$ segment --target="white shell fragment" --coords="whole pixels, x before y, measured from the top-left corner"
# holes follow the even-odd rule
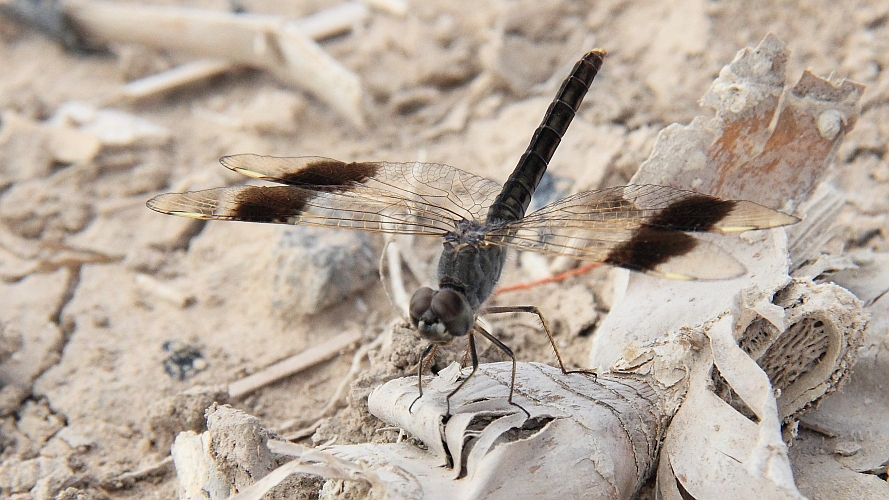
[[[710,336],[713,354],[721,368],[728,372],[760,422],[746,418],[709,390],[710,369],[708,365],[714,358],[704,358],[693,367],[689,382],[689,389],[681,408],[676,414],[667,433],[660,459],[657,479],[659,492],[663,498],[673,500],[690,497],[700,499],[743,498],[774,499],[803,499],[794,484],[786,447],[781,440],[780,423],[775,410],[776,405],[766,376],[748,356],[735,345],[731,335],[730,316],[711,327]],[[688,496],[680,494],[679,486]]]
[[[83,132],[72,126],[37,121],[5,109],[0,115],[0,176],[6,182],[16,182],[49,176],[53,169],[54,162],[67,163],[88,162],[98,154],[102,147],[101,142],[91,133]]]

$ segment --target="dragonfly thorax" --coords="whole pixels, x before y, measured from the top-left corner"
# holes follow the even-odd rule
[[[461,220],[456,225],[455,230],[446,234],[438,264],[439,287],[441,292],[450,291],[446,296],[450,299],[450,293],[457,294],[468,306],[461,319],[473,319],[476,313],[491,294],[501,273],[506,253],[503,247],[491,244],[485,239],[488,227],[477,221]],[[463,335],[472,327],[472,323],[467,321],[465,325],[466,330],[457,329],[452,331],[452,335],[458,336]]]
[[[455,229],[445,234],[443,238],[444,244],[459,248],[467,246],[476,246],[483,243],[484,235],[484,227],[479,221],[462,219],[455,224]]]
[[[423,287],[416,291],[410,302],[410,316],[413,324],[423,338],[435,344],[444,345],[450,343],[455,337],[467,335],[475,323],[474,312],[463,293],[450,288],[435,290],[428,287]]]

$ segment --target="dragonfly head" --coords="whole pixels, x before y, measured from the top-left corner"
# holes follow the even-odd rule
[[[469,333],[475,322],[474,313],[463,294],[453,289],[434,290],[426,286],[416,291],[410,302],[410,313],[411,321],[423,338],[433,343],[443,345],[450,343],[454,337],[463,336]]]

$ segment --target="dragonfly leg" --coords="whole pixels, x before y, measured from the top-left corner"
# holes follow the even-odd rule
[[[525,313],[529,313],[537,315],[541,322],[543,328],[554,351],[563,374],[580,373],[590,375],[596,375],[596,372],[592,370],[567,370],[565,366],[547,321],[540,311],[536,306],[492,306],[483,310],[481,314],[489,313],[493,314],[506,313],[514,313],[518,312]]]
[[[496,346],[511,358],[512,362],[510,393],[508,400],[509,404],[517,407],[523,411],[530,419],[531,417],[530,413],[521,406],[513,401],[517,364],[515,356],[511,348],[491,334],[479,326],[476,326],[477,331],[484,336]]]
[[[473,333],[481,327],[476,326],[468,334],[468,345],[467,350],[471,358],[472,370],[470,374],[464,379],[460,383],[457,387],[448,394],[446,398],[447,406],[446,416],[450,416],[450,398],[462,388],[466,383],[475,373],[479,364],[477,352]]]
[[[561,369],[564,374],[569,373],[564,364],[558,348],[550,329],[547,321],[540,311],[536,306],[493,306],[487,308],[481,312],[494,314],[507,313],[529,313],[537,315],[540,320],[544,330],[554,351]]]
[[[467,343],[467,348],[465,349],[463,357],[460,364],[461,368],[461,369],[466,367],[467,365],[467,361],[469,361],[470,357],[470,352],[471,350],[469,345]]]
[[[418,376],[418,389],[419,395],[411,404],[409,408],[409,413],[412,413],[412,408],[417,401],[422,398],[423,393],[422,386],[422,375],[424,368],[424,363],[427,358],[431,358],[437,352],[438,344],[430,343],[423,350],[420,357],[417,376]]]

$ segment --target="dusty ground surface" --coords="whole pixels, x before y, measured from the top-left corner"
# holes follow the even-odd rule
[[[397,316],[373,274],[361,274],[365,289],[312,314],[301,314],[289,276],[312,266],[287,260],[294,238],[291,228],[237,223],[198,223],[153,213],[143,203],[160,192],[243,182],[216,162],[221,155],[248,152],[283,156],[320,155],[346,160],[428,161],[446,163],[502,182],[515,164],[567,69],[586,50],[598,46],[609,50],[608,60],[550,167],[556,180],[549,196],[626,182],[649,152],[659,129],[707,113],[696,102],[738,49],[754,46],[771,30],[792,49],[787,79],[794,81],[805,68],[866,83],[861,119],[837,155],[835,184],[850,195],[832,251],[865,247],[885,251],[889,186],[889,73],[889,5],[882,1],[784,3],[677,0],[672,2],[610,1],[599,2],[507,1],[476,2],[470,10],[445,1],[412,2],[404,18],[376,9],[354,31],[320,43],[325,50],[360,77],[365,90],[366,130],[357,130],[320,102],[257,71],[239,71],[147,101],[113,106],[159,126],[161,131],[130,143],[103,146],[85,162],[82,137],[62,137],[46,125],[65,103],[80,101],[99,107],[125,82],[189,60],[187,56],[119,45],[106,54],[71,53],[44,37],[7,20],[0,21],[0,359],[4,377],[0,400],[1,494],[25,498],[117,498],[172,498],[178,482],[168,460],[170,443],[179,430],[201,428],[202,398],[224,400],[224,385],[341,332],[356,329],[370,342]],[[567,359],[582,364],[597,316],[608,312],[607,269],[566,281],[497,297],[496,304],[535,303],[547,314]],[[230,402],[283,435],[312,424],[352,362],[349,354]],[[553,361],[545,339],[526,318],[502,318],[494,327],[522,360]],[[243,1],[247,11],[300,17],[337,4],[332,2]],[[511,259],[503,283],[527,282],[530,273],[521,259]],[[827,446],[800,449],[797,464],[832,459]],[[371,247],[375,267],[382,240],[372,237],[352,243],[349,259]],[[437,242],[416,240],[416,254],[433,255]],[[800,485],[811,498],[825,498],[816,482]],[[188,5],[224,10],[227,2],[206,0]],[[194,396],[180,396],[196,386],[223,386]],[[183,363],[170,362],[173,349],[186,345]],[[337,435],[336,420],[322,427],[322,436]],[[465,122],[451,112],[468,103]]]

